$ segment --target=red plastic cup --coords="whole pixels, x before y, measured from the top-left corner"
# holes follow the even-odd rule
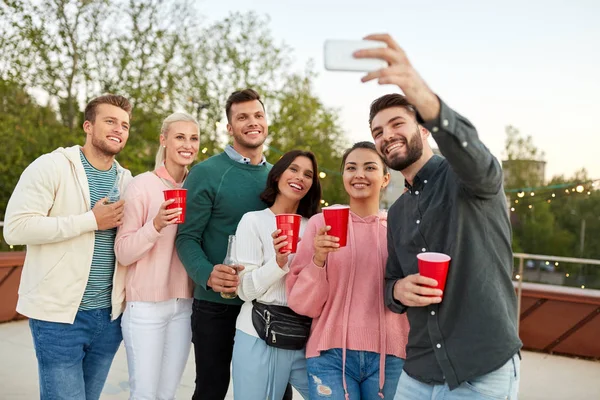
[[[423,276],[435,279],[437,282],[437,286],[431,288],[439,289],[443,292],[445,288],[448,270],[451,257],[443,253],[426,252],[417,254],[419,273]]]
[[[167,189],[163,191],[165,201],[167,200],[174,199],[175,201],[166,208],[169,209],[180,208],[182,209],[181,213],[178,217],[176,224],[180,224],[185,221],[186,203],[187,193],[187,189]]]
[[[331,228],[328,232],[327,235],[338,237],[340,247],[344,247],[347,243],[348,227],[348,223],[350,207],[342,205],[337,205],[333,206],[325,207],[322,209],[326,225],[331,226]]]
[[[301,216],[297,214],[277,214],[276,219],[277,229],[281,230],[280,236],[285,234],[287,237],[287,245],[281,248],[280,252],[290,251],[292,253],[296,253],[299,235],[301,220]]]

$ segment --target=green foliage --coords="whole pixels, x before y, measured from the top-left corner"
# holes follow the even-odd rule
[[[4,219],[4,214],[8,200],[23,170],[37,157],[58,147],[64,147],[83,142],[83,134],[73,134],[57,120],[55,111],[51,108],[38,105],[34,99],[20,85],[10,82],[0,80],[0,140],[3,144],[2,159],[0,163],[0,221]],[[0,250],[7,250],[6,244],[0,240]]]
[[[333,110],[326,108],[313,93],[311,87],[311,77],[310,73],[306,76],[292,76],[288,80],[284,90],[279,94],[277,101],[279,106],[272,119],[270,127],[269,160],[274,163],[281,155],[276,150],[284,152],[294,149],[310,150],[315,154],[319,164],[320,171],[325,172],[326,176],[321,179],[323,190],[323,199],[330,204],[347,202],[341,177],[337,173],[340,169],[341,156],[346,146],[342,131],[339,127],[337,113]]]
[[[224,110],[227,97],[234,91],[250,87],[258,91],[265,105],[268,117],[273,121],[273,116],[277,111],[277,104],[273,101],[276,96],[285,86],[291,61],[289,48],[273,38],[269,28],[269,19],[252,12],[243,13],[235,12],[221,21],[214,22],[200,31],[198,35],[206,39],[200,40],[195,37],[189,38],[183,47],[181,77],[177,84],[178,102],[182,107],[192,111],[200,122],[201,138],[201,145],[208,149],[203,157],[209,157],[224,147],[227,137],[223,135],[223,127],[226,122]]]
[[[539,254],[563,256],[573,256],[571,250],[575,239],[573,233],[556,222],[557,218],[550,205],[540,194],[531,198],[530,193],[525,193],[526,197],[519,197],[514,193],[510,193],[510,206],[515,210],[511,212],[511,220],[513,227],[513,249],[519,251],[531,254]],[[510,189],[515,188],[538,187],[544,184],[543,174],[536,169],[543,157],[543,153],[534,145],[531,136],[523,137],[516,128],[509,125],[506,129],[507,138],[505,144],[506,153],[508,160],[503,162],[505,170],[505,188]]]
[[[272,36],[268,18],[252,12],[236,12],[219,21],[205,22],[189,0],[54,0],[42,1],[14,0],[0,3],[0,95],[0,132],[6,149],[0,161],[2,188],[0,195],[0,216],[2,221],[6,203],[23,169],[38,156],[59,147],[85,142],[81,128],[83,107],[90,98],[109,92],[126,95],[134,106],[130,135],[127,145],[117,159],[135,175],[152,169],[162,120],[172,112],[184,110],[196,116],[200,123],[201,147],[200,161],[222,150],[229,139],[224,129],[226,122],[224,110],[226,98],[235,90],[251,87],[259,91],[264,100],[271,127],[269,161],[275,161],[277,149],[307,148],[316,153],[321,167],[336,172],[344,142],[336,111],[325,107],[312,91],[311,84],[315,76],[309,67],[303,74],[290,71],[292,50]],[[325,197],[330,203],[344,201],[340,177],[329,173],[324,180]],[[39,106],[35,98],[42,99],[49,106]]]

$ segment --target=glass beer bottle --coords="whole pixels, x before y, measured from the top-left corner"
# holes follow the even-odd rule
[[[232,267],[238,274],[237,266],[238,262],[235,258],[234,252],[235,248],[235,235],[229,235],[228,240],[228,244],[227,253],[225,258],[222,264]],[[233,299],[237,297],[237,288],[236,292],[230,293],[225,293],[221,292],[221,297],[228,299]]]
[[[117,170],[116,179],[113,185],[107,194],[105,204],[111,204],[116,202],[120,200],[120,191],[119,187],[121,176],[121,172]]]

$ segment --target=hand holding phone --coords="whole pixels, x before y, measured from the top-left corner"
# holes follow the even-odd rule
[[[326,70],[335,71],[345,71],[366,72],[375,71],[387,67],[388,63],[380,59],[370,58],[365,58],[359,59],[354,57],[353,53],[358,50],[387,47],[384,42],[371,40],[326,40],[324,46],[324,62]]]
[[[376,41],[383,44],[386,49],[379,48],[363,49],[354,53],[357,58],[363,60],[363,59],[370,60],[374,58],[387,63],[387,67],[369,71],[360,81],[365,82],[376,80],[378,84],[383,85],[389,84],[397,86],[404,94],[406,98],[417,110],[424,121],[430,121],[439,117],[440,109],[440,100],[436,95],[428,86],[411,64],[405,52],[389,34],[373,34],[365,37],[365,40],[372,41]]]

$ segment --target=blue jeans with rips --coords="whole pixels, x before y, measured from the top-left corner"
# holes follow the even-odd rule
[[[342,350],[337,348],[321,352],[319,356],[308,358],[307,363],[310,399],[344,400],[345,396],[342,377]],[[381,400],[379,395],[380,357],[378,353],[365,351],[347,350],[346,355],[346,366],[345,371],[347,388],[350,400]],[[404,359],[387,354],[385,361],[385,380],[382,393],[385,399],[391,399],[394,395],[404,364]]]
[[[114,357],[122,340],[122,336],[120,324],[121,318],[110,321],[110,308],[93,310],[79,311],[73,324],[52,322],[33,319],[29,320],[38,363],[40,394],[40,400],[95,400],[99,399]]]

